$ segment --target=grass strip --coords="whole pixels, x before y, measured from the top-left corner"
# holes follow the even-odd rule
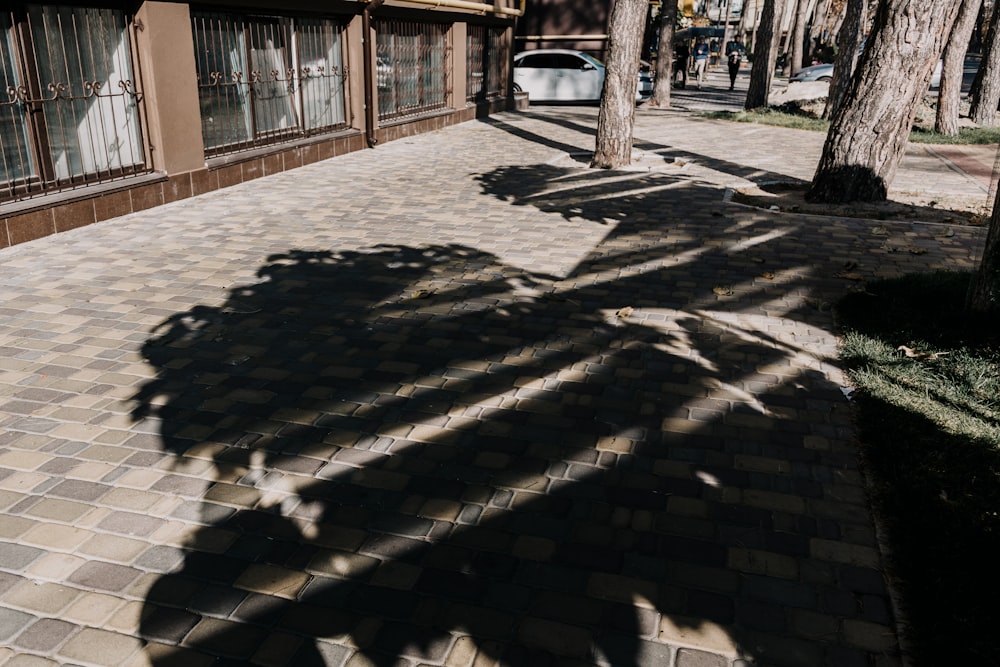
[[[1000,317],[971,317],[962,310],[970,274],[944,272],[911,276],[869,284],[866,291],[849,295],[837,306],[843,335],[841,356],[856,390],[853,395],[862,457],[872,485],[873,503],[887,530],[891,555],[890,567],[902,595],[910,642],[917,650],[917,665],[1000,664],[1000,608],[992,597],[1000,588],[1000,515]]]
[[[827,132],[829,128],[829,121],[811,115],[801,111],[789,110],[784,107],[778,107],[747,111],[720,111],[703,113],[703,117],[734,122],[750,123],[821,132]],[[961,128],[957,135],[946,135],[922,128],[914,127],[910,134],[909,140],[914,143],[930,144],[985,145],[1000,143],[1000,127],[985,127]]]

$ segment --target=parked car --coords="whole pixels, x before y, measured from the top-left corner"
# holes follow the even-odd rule
[[[821,81],[828,82],[832,80],[833,68],[833,64],[827,63],[823,63],[801,69],[789,78],[789,82],[802,82]]]
[[[789,82],[802,82],[819,81],[828,82],[832,80],[833,68],[833,64],[829,63],[823,63],[801,69],[796,74],[789,78]],[[932,76],[930,84],[930,88],[936,88],[940,86],[940,82],[942,69],[942,61],[939,60]]]
[[[563,49],[541,49],[516,54],[514,58],[514,89],[527,92],[532,102],[594,102],[599,101],[604,83],[606,67],[601,61],[583,52]],[[639,72],[636,94],[637,102],[646,101],[653,93],[653,74],[648,69]]]

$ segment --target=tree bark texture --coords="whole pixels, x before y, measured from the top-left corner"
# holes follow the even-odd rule
[[[780,28],[785,0],[764,0],[762,14],[753,49],[753,60],[749,87],[745,104],[745,108],[749,110],[767,106],[769,94],[775,68],[780,36]]]
[[[648,2],[644,0],[616,0],[609,19],[606,75],[600,103],[597,127],[596,146],[591,167],[609,169],[630,165],[631,157],[639,66]]]
[[[1000,8],[994,3],[979,70],[970,95],[970,118],[977,124],[983,126],[991,126],[996,124],[997,109],[1000,104]]]
[[[823,117],[827,119],[831,118],[842,103],[850,81],[856,69],[860,57],[859,48],[866,32],[868,16],[868,0],[848,0],[845,15],[837,40],[838,53],[835,60],[832,78]]]
[[[997,198],[994,202],[989,228],[981,262],[978,270],[971,283],[967,303],[968,310],[981,313],[1000,310],[1000,191]]]
[[[788,71],[789,75],[793,75],[803,68],[805,46],[807,14],[810,0],[797,0],[794,17],[793,27],[791,39],[790,63],[788,67]]]
[[[810,47],[817,41],[823,39],[826,26],[826,21],[828,17],[830,0],[818,0],[817,4],[814,9],[813,18],[809,35]]]
[[[959,133],[959,118],[961,89],[964,73],[964,63],[967,49],[976,21],[982,0],[962,0],[961,7],[945,47],[935,124],[935,130],[941,134],[955,135]]]
[[[674,42],[674,35],[679,3],[667,1],[663,6],[658,41],[658,52],[653,95],[647,103],[650,107],[669,108],[671,103],[670,97],[674,74],[673,68]]]
[[[917,106],[928,88],[930,79],[960,7],[950,0],[882,0],[878,7],[870,36],[856,73],[851,79],[843,102],[832,119],[820,161],[807,197],[812,201],[835,203],[854,201],[884,201],[906,146]]]

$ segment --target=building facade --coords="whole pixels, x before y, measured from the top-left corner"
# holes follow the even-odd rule
[[[394,0],[354,1],[256,0],[250,3],[124,2],[113,0],[64,0],[60,4],[17,2],[0,9],[0,248],[203,193],[512,107],[510,67],[515,19],[524,11],[516,0]]]

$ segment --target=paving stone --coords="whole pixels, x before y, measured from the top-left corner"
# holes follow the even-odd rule
[[[20,633],[14,641],[15,645],[23,649],[40,652],[48,652],[54,649],[79,627],[61,620],[49,618],[44,618],[37,621]]]
[[[113,592],[125,590],[142,572],[136,569],[110,563],[95,561],[90,561],[85,563],[70,576],[67,580],[74,584],[99,591]]]
[[[529,648],[540,649],[557,655],[581,658],[586,657],[590,651],[591,634],[583,628],[553,621],[531,617],[527,617],[521,620],[518,635],[518,641]]]
[[[111,666],[124,664],[129,656],[136,652],[141,646],[140,640],[120,634],[93,628],[85,628],[68,640],[58,651],[58,655],[71,660],[94,664]]]
[[[164,524],[163,520],[157,518],[135,513],[116,511],[109,514],[99,522],[98,527],[114,533],[142,537],[148,537]]]
[[[0,607],[0,641],[7,641],[20,633],[27,626],[36,621],[36,617],[30,614],[11,609]]]
[[[54,583],[25,581],[7,594],[4,599],[7,603],[23,609],[41,614],[56,616],[63,609],[81,595],[80,590]]]
[[[0,567],[9,570],[15,571],[24,569],[37,559],[44,554],[44,551],[32,547],[4,542],[0,542]]]

